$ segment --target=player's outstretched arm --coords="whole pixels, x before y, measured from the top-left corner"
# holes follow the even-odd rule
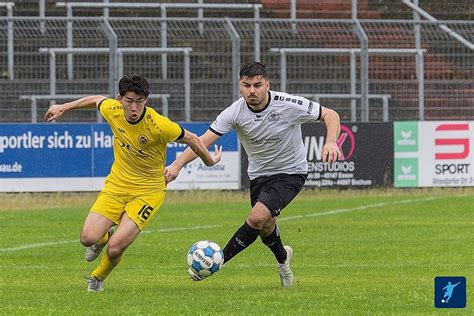
[[[322,158],[323,162],[327,162],[331,163],[336,162],[340,158],[341,154],[339,148],[337,144],[337,140],[339,136],[340,130],[340,119],[338,114],[333,110],[325,107],[321,107],[321,120],[325,123],[327,131],[326,140],[324,145],[322,149]]]
[[[96,107],[99,102],[106,98],[106,97],[99,95],[93,95],[84,97],[74,101],[62,104],[56,104],[50,106],[45,114],[45,119],[48,123],[56,120],[62,116],[66,112],[70,110],[81,108],[89,108]]]
[[[209,154],[206,144],[195,134],[184,129],[185,135],[178,141],[188,145],[197,156],[199,156],[206,165],[207,166],[212,166],[219,162],[221,158],[222,150],[222,145],[220,149],[217,148],[217,145],[215,145],[215,150],[214,157]]]
[[[210,155],[207,149],[208,147],[219,139],[219,136],[209,130],[199,137],[194,134],[190,132],[185,130],[185,136],[179,141],[190,145],[174,162],[165,169],[165,179],[166,183],[170,183],[171,181],[175,180],[183,166],[192,161],[198,157],[197,153],[201,151],[204,156],[208,157],[204,159],[201,155],[199,155],[205,164],[209,166],[205,160],[210,158],[213,160],[211,165],[213,165],[220,161],[222,152],[222,145],[219,149],[215,145],[214,158]],[[193,143],[198,145],[196,149],[189,142]]]

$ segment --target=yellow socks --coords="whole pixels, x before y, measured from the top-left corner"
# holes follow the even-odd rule
[[[115,267],[119,264],[123,257],[123,255],[116,259],[111,260],[108,256],[106,252],[102,257],[101,261],[97,268],[91,273],[91,276],[98,279],[102,281],[110,274]]]
[[[98,246],[101,246],[108,242],[109,238],[109,232],[106,232],[106,233],[97,243]]]

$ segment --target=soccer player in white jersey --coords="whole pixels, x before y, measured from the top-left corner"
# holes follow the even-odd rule
[[[278,263],[281,285],[285,287],[291,286],[293,282],[293,274],[290,267],[290,262],[293,255],[293,248],[283,245],[277,223],[277,216],[296,196],[304,185],[308,170],[305,148],[302,139],[301,124],[320,120],[325,123],[327,131],[326,140],[322,150],[322,161],[332,163],[339,159],[340,151],[336,143],[340,129],[340,119],[336,112],[304,98],[280,92],[271,91],[265,65],[259,62],[253,62],[243,65],[240,71],[240,90],[242,97],[218,115],[207,131],[200,137],[205,145],[209,146],[224,134],[235,129],[249,159],[248,173],[250,180],[250,198],[252,208],[243,225],[236,231],[223,250],[225,263],[249,246],[260,236],[263,243],[268,246],[275,256]],[[175,179],[184,165],[197,157],[189,147],[164,171],[167,184]],[[194,280],[203,279],[190,269],[189,273]]]

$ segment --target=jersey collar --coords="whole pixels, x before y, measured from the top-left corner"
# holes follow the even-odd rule
[[[247,107],[251,112],[255,113],[259,113],[265,110],[269,105],[271,101],[271,94],[269,90],[268,92],[268,101],[266,105],[260,110],[254,110],[249,106],[247,102],[245,102],[247,106]]]

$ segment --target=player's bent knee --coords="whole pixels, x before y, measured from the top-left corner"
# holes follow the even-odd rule
[[[80,237],[80,243],[86,247],[89,247],[93,245],[98,242],[99,238],[98,240],[96,237],[89,234],[83,232]]]
[[[272,218],[266,221],[265,222],[262,228],[262,230],[268,230],[273,231],[276,224],[276,219],[274,218]]]
[[[261,228],[261,230],[260,235],[265,237],[270,235],[274,230],[274,226],[270,226],[266,224]]]
[[[107,247],[107,254],[110,259],[116,259],[122,256],[125,249],[124,248],[117,245],[114,245],[109,243]]]
[[[258,229],[262,229],[265,223],[265,218],[253,215],[252,215],[247,218],[247,223],[253,228]]]

